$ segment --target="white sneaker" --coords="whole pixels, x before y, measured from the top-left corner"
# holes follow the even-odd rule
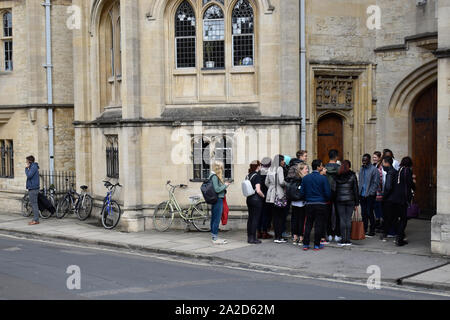
[[[331,242],[333,238],[330,234],[328,237],[328,242]]]
[[[342,239],[341,237],[337,236],[335,236],[334,239],[335,242],[339,243]]]
[[[228,243],[227,240],[223,239],[214,239],[216,240],[212,240],[213,244],[218,245],[223,245]]]
[[[344,243],[339,242],[338,241],[337,246],[342,247],[347,245]]]

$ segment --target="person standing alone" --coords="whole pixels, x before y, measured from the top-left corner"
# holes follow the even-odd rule
[[[26,188],[28,191],[30,203],[32,207],[33,215],[33,220],[28,225],[35,225],[39,224],[39,217],[38,196],[40,187],[39,172],[39,168],[38,164],[35,160],[34,156],[28,156],[26,159],[26,165],[25,172],[27,179],[26,184]]]

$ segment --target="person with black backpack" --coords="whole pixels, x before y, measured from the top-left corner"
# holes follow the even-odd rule
[[[304,163],[299,163],[290,169],[289,173],[295,173],[295,176],[289,176],[290,179],[287,186],[287,197],[291,202],[292,209],[291,222],[291,230],[293,237],[293,245],[302,245],[304,232],[306,214],[305,207],[306,203],[304,199],[300,194],[300,189],[303,177],[309,173],[309,169],[306,163],[302,162]]]
[[[212,205],[211,214],[211,226],[212,240],[213,244],[226,244],[227,240],[218,238],[218,233],[222,215],[223,211],[223,200],[225,196],[226,189],[231,184],[228,182],[224,182],[223,179],[224,166],[222,162],[218,161],[214,161],[212,168],[209,178],[212,182],[213,186],[218,198],[216,202]]]
[[[264,194],[261,190],[261,178],[259,172],[261,168],[261,162],[255,159],[250,165],[246,179],[250,182],[254,193],[246,198],[246,201],[248,209],[247,232],[248,238],[248,243],[253,244],[259,244],[262,242],[258,239],[256,234],[258,225],[261,218],[264,196]]]

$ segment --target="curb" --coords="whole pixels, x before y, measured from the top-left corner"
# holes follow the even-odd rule
[[[450,291],[450,284],[446,284],[431,282],[415,280],[403,280],[401,285],[405,285],[415,287],[438,290],[443,291]]]
[[[0,231],[13,235],[19,234],[37,239],[56,239],[71,242],[83,243],[97,246],[110,248],[125,249],[143,252],[173,256],[191,259],[202,260],[224,266],[234,267],[264,272],[271,272],[281,274],[286,274],[294,276],[302,276],[306,279],[325,280],[335,280],[349,282],[361,285],[366,283],[367,279],[358,277],[345,277],[311,273],[307,273],[299,269],[277,266],[269,266],[252,263],[247,263],[205,254],[192,253],[132,244],[121,243],[113,241],[97,240],[83,238],[79,238],[75,236],[71,236],[41,233],[34,231],[28,231],[9,229],[0,227]],[[403,286],[398,285],[398,279],[383,279],[380,285],[390,288],[394,287],[399,288]],[[449,290],[450,286],[444,289],[436,287],[426,287],[441,290]],[[404,285],[410,285],[406,282],[403,282]],[[411,286],[416,286],[412,282]],[[424,288],[419,283],[419,287]]]

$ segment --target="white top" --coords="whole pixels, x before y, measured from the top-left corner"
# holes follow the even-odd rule
[[[304,207],[306,205],[306,201],[299,200],[301,201],[295,201],[291,202],[291,205],[297,207]]]

